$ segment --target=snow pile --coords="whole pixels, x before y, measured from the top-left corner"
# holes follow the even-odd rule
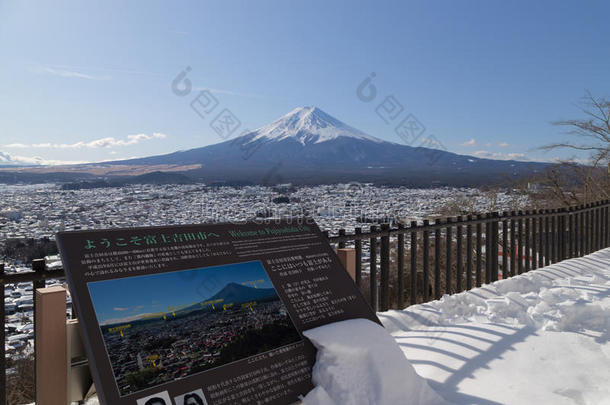
[[[313,381],[316,386],[303,400],[303,405],[359,405],[396,404],[407,403],[413,405],[424,405],[447,404],[428,385],[426,381],[417,375],[413,367],[404,356],[396,342],[380,325],[364,319],[355,319],[327,325],[303,332],[318,349],[316,363],[313,370]]]
[[[461,404],[530,404],[541,403],[591,405],[610,404],[610,267],[610,248],[585,257],[565,261],[509,279],[399,311],[392,311],[377,314],[385,327],[393,336],[420,376],[427,378],[431,386],[448,401]]]

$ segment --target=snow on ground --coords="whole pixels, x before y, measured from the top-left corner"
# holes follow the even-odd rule
[[[448,401],[458,404],[557,404],[597,405],[610,403],[610,248],[585,257],[565,261],[509,279],[503,280],[466,292],[444,297],[437,301],[410,307],[402,311],[391,311],[378,314],[387,331],[391,333],[419,375],[427,379],[430,385]]]

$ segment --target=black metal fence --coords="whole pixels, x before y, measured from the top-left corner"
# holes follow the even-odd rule
[[[444,294],[456,293],[500,279],[510,277],[569,258],[583,256],[610,245],[610,199],[568,209],[509,212],[462,216],[419,223],[414,221],[408,226],[399,224],[392,228],[389,224],[373,225],[367,233],[358,228],[349,236],[342,228],[334,236],[325,231],[330,243],[339,248],[354,248],[356,257],[355,280],[375,310],[385,311],[391,308],[404,308],[406,301],[410,305],[440,298]],[[4,285],[32,281],[34,289],[45,287],[45,280],[65,277],[63,269],[48,270],[43,259],[34,261],[31,272],[5,274],[4,265],[0,263],[0,282],[4,296],[0,304],[0,316],[2,320],[0,354],[0,405],[6,405],[7,394],[6,389],[5,316]]]
[[[363,232],[361,228],[356,228],[355,233],[348,236],[343,228],[335,235],[327,235],[330,243],[339,248],[354,248],[356,256],[355,279],[374,309],[383,311],[393,308],[404,308],[405,303],[414,304],[441,298],[443,294],[457,293],[487,283],[510,277],[566,259],[585,255],[609,246],[610,242],[610,220],[609,215],[610,199],[581,206],[550,210],[518,211],[462,216],[456,218],[438,219],[431,223],[425,219],[422,224],[414,221],[408,226],[383,224],[379,226],[371,226],[369,232]]]

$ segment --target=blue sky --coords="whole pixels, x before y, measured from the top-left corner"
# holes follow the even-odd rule
[[[132,277],[88,283],[90,294],[100,323],[113,323],[118,320],[129,321],[140,318],[141,314],[166,312],[171,308],[189,305],[207,300],[231,282],[259,288],[274,288],[260,262],[250,262],[183,271],[157,274],[146,276]]]
[[[272,1],[195,1],[185,2],[139,1],[36,2],[0,0],[0,151],[19,161],[63,162],[98,161],[166,153],[216,143],[221,140],[209,126],[210,117],[202,119],[188,106],[198,89],[211,88],[223,108],[228,108],[242,121],[242,128],[256,129],[299,106],[316,105],[333,116],[372,135],[392,141],[401,141],[375,113],[376,104],[391,94],[449,150],[462,153],[548,160],[563,153],[542,153],[536,147],[566,138],[561,129],[550,125],[553,120],[582,117],[576,105],[587,89],[597,96],[610,96],[610,26],[607,22],[610,3],[599,1],[580,2],[524,1],[318,1],[298,2]],[[367,104],[356,97],[356,86],[373,71],[379,98]],[[194,91],[183,98],[171,92],[171,81],[188,65]]]

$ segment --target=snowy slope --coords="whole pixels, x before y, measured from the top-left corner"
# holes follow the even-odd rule
[[[411,307],[403,311],[392,311],[378,314],[386,328],[391,333],[419,374],[427,379],[432,387],[448,401],[458,404],[566,404],[591,405],[610,404],[610,248],[582,258],[569,260],[510,279],[504,280],[463,293],[444,297],[440,300]]]
[[[342,137],[372,141],[378,143],[390,143],[369,135],[357,129],[352,127],[333,117],[316,107],[311,106],[297,108],[277,120],[254,131],[246,135],[251,136],[250,142],[263,141],[279,141],[289,139],[294,139],[303,145],[313,143],[322,143]]]

